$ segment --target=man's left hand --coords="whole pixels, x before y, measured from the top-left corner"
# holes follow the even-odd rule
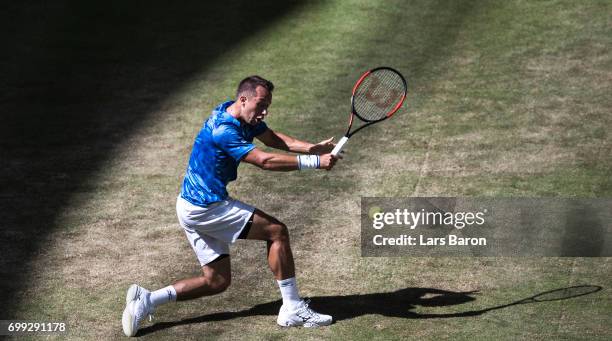
[[[336,144],[332,142],[334,138],[335,137],[332,137],[326,140],[325,140],[313,145],[309,150],[310,155],[311,154],[320,155],[324,154],[329,153],[333,150]]]

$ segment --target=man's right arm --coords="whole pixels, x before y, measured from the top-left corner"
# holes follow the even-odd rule
[[[242,159],[244,161],[265,170],[276,171],[288,171],[299,170],[298,158],[294,155],[275,153],[270,153],[254,148]],[[319,168],[329,170],[333,167],[337,159],[337,158],[329,154],[320,155],[320,163]]]

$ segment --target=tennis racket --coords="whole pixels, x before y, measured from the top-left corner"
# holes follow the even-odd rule
[[[406,96],[407,90],[407,84],[405,78],[397,71],[389,67],[378,67],[364,73],[358,80],[353,88],[351,100],[351,112],[347,131],[332,151],[333,156],[338,154],[348,139],[362,129],[373,124],[380,122],[390,117],[401,108]],[[351,132],[353,121],[355,116],[366,124],[363,125]]]

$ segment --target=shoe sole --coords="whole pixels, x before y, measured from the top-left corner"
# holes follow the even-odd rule
[[[126,307],[123,312],[122,321],[122,325],[124,334],[129,337],[134,336],[133,323],[133,317],[131,313],[129,311],[129,306],[126,306]]]
[[[123,330],[125,335],[129,337],[134,336],[134,328],[133,326],[134,318],[130,312],[129,307],[130,303],[136,299],[139,290],[137,284],[132,284],[129,288],[126,295],[126,306],[123,312],[122,319],[122,324]]]
[[[320,324],[310,323],[302,324],[288,325],[284,325],[277,322],[278,325],[283,328],[301,327],[308,328],[315,328],[327,326],[331,325],[333,323],[325,324]]]
[[[288,322],[282,323],[281,321],[277,320],[277,324],[282,327],[287,328],[295,327],[314,328],[328,326],[332,324],[333,324],[333,320],[328,323],[324,324],[325,323],[320,324],[309,322],[302,323],[296,322],[295,324],[291,324]]]

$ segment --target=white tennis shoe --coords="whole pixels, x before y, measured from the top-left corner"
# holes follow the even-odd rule
[[[317,327],[330,325],[333,320],[332,316],[318,313],[313,310],[309,307],[309,301],[302,300],[300,304],[296,308],[291,311],[284,305],[281,308],[277,320],[278,325],[285,327],[299,326],[308,327]]]
[[[140,322],[148,316],[150,321],[154,312],[154,309],[149,300],[150,291],[135,284],[132,284],[129,288],[126,295],[126,306],[123,312],[122,323],[124,334],[129,337],[135,335],[138,331]]]

